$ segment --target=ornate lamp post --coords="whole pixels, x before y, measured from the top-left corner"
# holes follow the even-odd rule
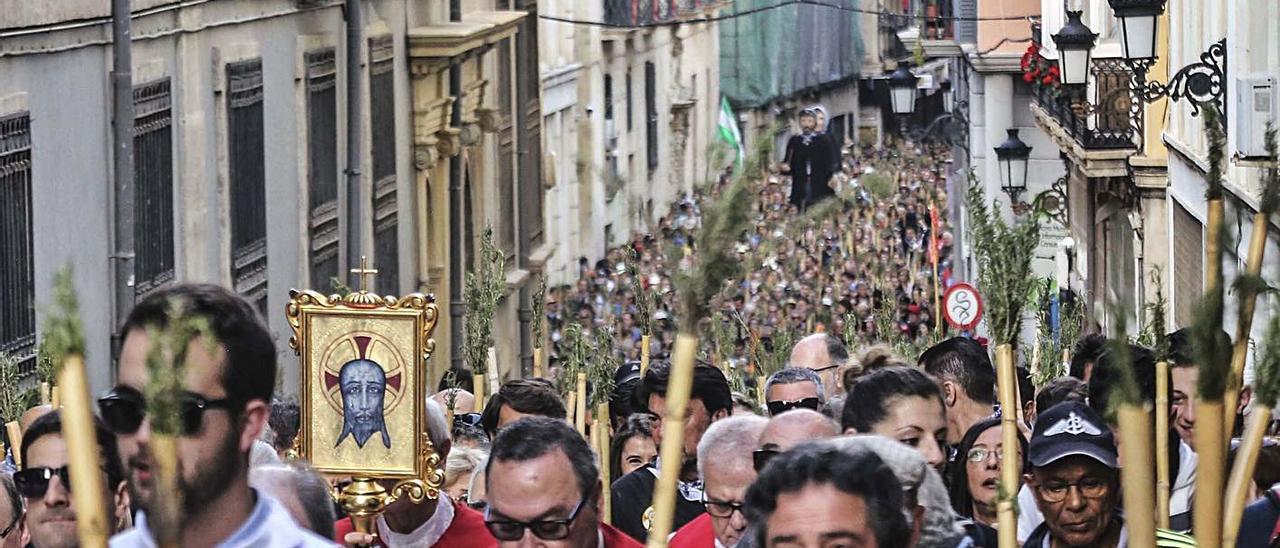
[[[1157,25],[1159,16],[1164,12],[1166,0],[1109,0],[1109,3],[1120,25],[1124,58],[1129,61],[1152,59],[1156,57]]]
[[[1082,86],[1087,84],[1090,64],[1091,52],[1098,34],[1091,31],[1081,20],[1082,11],[1067,11],[1068,22],[1057,34],[1051,35],[1059,51],[1059,65],[1062,85]]]
[[[914,113],[918,77],[911,72],[909,61],[900,61],[897,69],[889,76],[888,81],[890,89],[891,108],[894,114],[902,116],[907,116]]]
[[[994,148],[999,164],[999,173],[1001,188],[1010,198],[1011,203],[1017,212],[1020,194],[1026,190],[1029,158],[1032,149],[1018,137],[1019,129],[1007,129],[1007,139],[999,145]]]

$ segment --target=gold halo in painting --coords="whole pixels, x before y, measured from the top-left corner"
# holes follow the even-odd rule
[[[322,373],[319,380],[325,399],[338,414],[344,414],[339,383],[339,373],[344,364],[352,360],[361,359],[371,360],[383,368],[386,376],[386,396],[388,400],[384,413],[389,414],[393,411],[401,400],[405,390],[404,364],[399,352],[389,340],[375,333],[359,331],[349,333],[332,341],[322,354]]]

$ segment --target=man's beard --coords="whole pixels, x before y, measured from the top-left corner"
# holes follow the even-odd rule
[[[237,474],[241,472],[243,459],[238,446],[240,432],[233,429],[227,435],[211,457],[200,461],[196,469],[197,478],[189,482],[185,477],[181,481],[183,492],[183,503],[185,514],[190,516],[198,513],[206,508],[228,490]]]

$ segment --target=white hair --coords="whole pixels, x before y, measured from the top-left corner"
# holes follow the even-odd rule
[[[488,453],[484,450],[472,447],[457,447],[450,450],[445,469],[446,477],[445,484],[451,484],[465,476],[469,480],[472,473],[487,460]]]
[[[728,467],[739,466],[752,467],[752,453],[757,447],[760,434],[768,423],[768,419],[755,415],[736,415],[712,423],[706,431],[697,446],[698,468],[699,477],[705,479],[705,471],[708,463],[714,462],[716,466]]]
[[[887,437],[876,435],[856,435],[836,438],[829,441],[842,451],[855,452],[867,451],[877,454],[893,471],[905,491],[914,491],[916,504],[924,508],[921,536],[918,546],[922,548],[954,548],[965,533],[959,517],[952,508],[948,492],[940,476],[914,448]],[[903,508],[909,524],[913,522],[912,508]]]
[[[425,414],[427,425],[428,437],[433,446],[435,452],[439,453],[451,442],[451,436],[450,429],[447,423],[444,411],[440,404],[429,398],[425,402]]]

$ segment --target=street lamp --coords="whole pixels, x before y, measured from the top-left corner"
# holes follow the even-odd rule
[[[1166,0],[1109,0],[1110,5],[1120,24],[1124,58],[1130,61],[1156,58],[1157,20],[1164,11]]]
[[[945,113],[952,113],[954,106],[954,100],[951,81],[948,79],[940,81],[940,90],[943,96],[943,107]]]
[[[1096,41],[1098,34],[1091,31],[1081,20],[1082,11],[1067,11],[1068,23],[1056,34],[1052,36],[1059,52],[1059,61],[1061,81],[1062,85],[1085,85],[1087,82],[1091,51]]]
[[[901,60],[897,69],[889,76],[888,81],[890,89],[891,107],[894,114],[901,115],[911,115],[914,111],[918,77],[910,71],[910,62]]]
[[[1020,194],[1026,190],[1029,158],[1032,148],[1018,138],[1019,129],[1007,129],[1007,136],[1006,140],[994,148],[998,160],[1001,189],[1008,194],[1013,204],[1017,204]]]

